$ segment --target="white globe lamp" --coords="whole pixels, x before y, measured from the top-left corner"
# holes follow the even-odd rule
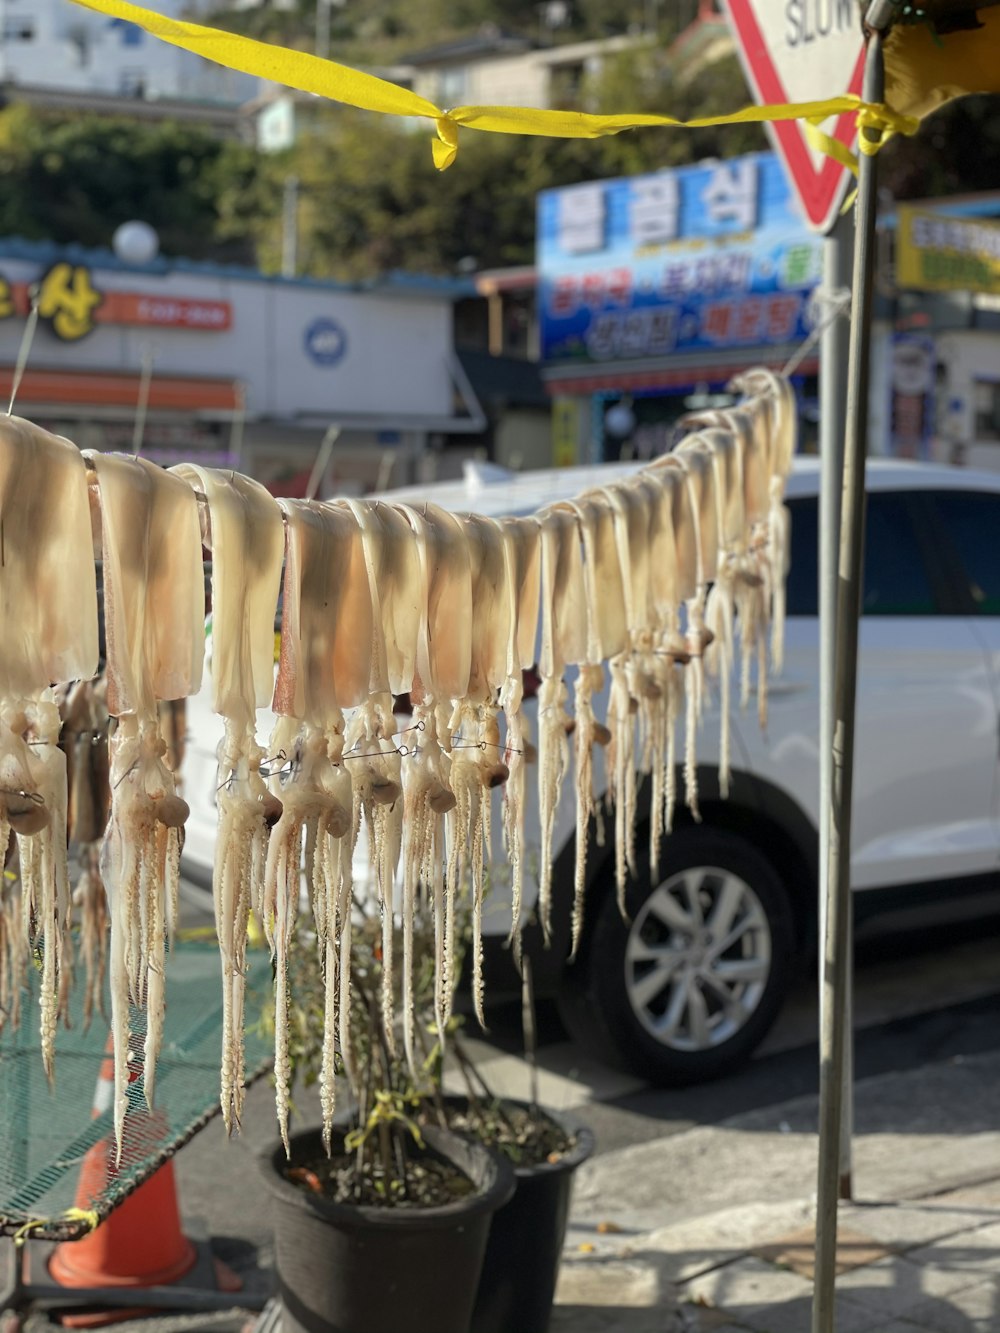
[[[137,266],[147,264],[156,258],[159,252],[159,238],[155,229],[145,221],[133,220],[121,224],[113,234],[112,245],[115,255],[124,263]]]
[[[629,400],[622,400],[608,410],[605,416],[605,431],[614,438],[623,440],[629,436],[636,427],[636,417]]]

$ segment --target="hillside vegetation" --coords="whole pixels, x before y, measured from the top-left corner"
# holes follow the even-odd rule
[[[457,163],[442,175],[431,165],[431,124],[409,127],[394,119],[309,99],[297,144],[280,154],[261,154],[248,144],[225,143],[191,127],[32,111],[13,103],[0,111],[0,234],[106,246],[119,222],[137,216],[157,227],[166,254],[280,267],[287,182],[298,180],[298,273],[365,280],[399,267],[431,273],[528,263],[533,260],[536,198],[541,189],[767,148],[765,133],[754,125],[694,131],[655,128],[600,140],[554,140],[463,132]],[[737,60],[730,55],[691,73],[670,42],[697,10],[696,0],[565,0],[565,23],[544,30],[547,41],[576,40],[641,28],[648,36],[638,47],[609,61],[579,89],[580,104],[596,111],[658,111],[682,118],[723,113],[751,100]],[[539,40],[541,5],[529,0],[348,0],[332,9],[331,56],[344,61],[379,66],[490,22]],[[896,140],[881,154],[881,182],[889,194],[902,199],[993,189],[1000,138],[1000,98],[959,100],[931,118],[914,140]],[[299,0],[297,8],[220,9],[209,18],[261,38],[311,48],[315,41],[315,0]]]

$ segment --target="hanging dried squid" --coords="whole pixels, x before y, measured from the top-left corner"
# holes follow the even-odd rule
[[[191,487],[146,460],[111,454],[87,453],[86,458],[95,475],[103,556],[108,712],[118,721],[110,740],[112,807],[101,855],[101,869],[111,909],[111,990],[115,1067],[114,1122],[119,1155],[127,1101],[130,1002],[145,1007],[144,1080],[147,1103],[153,1104],[156,1062],[163,1026],[165,940],[176,918],[181,832],[189,807],[176,793],[174,776],[163,760],[167,747],[159,727],[157,701],[185,697],[199,690],[203,668],[205,602],[198,504]]]
[[[47,1076],[52,1079],[55,1033],[70,959],[67,939],[70,905],[66,851],[67,775],[65,756],[57,747],[61,721],[52,684],[94,676],[98,663],[97,596],[85,468],[76,446],[21,419],[9,416],[0,420],[0,607],[5,628],[4,652],[0,655],[0,862],[4,859],[12,832],[16,835],[21,885],[22,941],[8,937],[9,982],[0,977],[0,990],[12,1011],[20,988],[19,972],[29,940],[41,946],[40,1009],[41,1053]],[[12,924],[13,893],[4,885],[6,933]]]
[[[704,654],[713,639],[704,618],[709,579],[714,577],[717,549],[716,515],[713,468],[710,454],[698,444],[686,447],[684,441],[676,451],[654,462],[648,473],[658,478],[668,472],[673,473],[672,520],[675,545],[676,594],[684,609],[685,619],[683,634],[670,640],[666,649],[676,661],[684,664],[685,710],[685,750],[684,765],[685,801],[695,820],[699,819],[696,750],[696,737],[705,697]]]
[[[492,790],[505,784],[511,773],[501,753],[498,694],[506,679],[514,612],[503,533],[497,521],[471,514],[460,519],[468,551],[472,610],[469,679],[464,695],[455,699],[450,725],[452,740],[451,784],[456,796],[456,806],[448,816],[451,848],[447,875],[461,874],[461,859],[467,859],[472,897],[472,977],[474,1009],[481,1024],[485,1027],[482,940],[485,858],[492,846]]]
[[[524,872],[523,837],[526,766],[531,758],[538,759],[523,712],[524,672],[535,665],[540,593],[540,535],[538,523],[532,518],[501,518],[499,522],[503,537],[508,596],[512,610],[506,658],[506,674],[500,689],[500,703],[505,715],[507,739],[504,757],[509,773],[504,789],[503,821],[504,843],[511,869],[511,925],[510,940],[516,965],[521,966],[521,926]]]
[[[251,904],[262,900],[268,828],[281,814],[277,799],[269,794],[260,769],[264,754],[256,739],[256,710],[270,703],[274,679],[274,624],[284,548],[283,520],[277,503],[260,484],[238,474],[186,464],[171,469],[201,496],[201,537],[212,556],[212,622],[210,666],[213,710],[224,719],[224,734],[219,746],[219,827],[213,871],[213,895],[223,978],[223,1019],[220,1100],[225,1125],[230,1132],[241,1124],[245,1073],[243,1026],[247,932]]]
[[[671,830],[676,796],[675,733],[679,704],[684,688],[684,664],[689,656],[679,634],[677,555],[674,530],[674,485],[683,486],[681,471],[665,468],[640,472],[620,486],[608,489],[642,496],[646,529],[643,535],[639,514],[621,512],[616,530],[620,542],[627,537],[631,586],[630,632],[639,654],[639,669],[648,676],[651,686],[639,689],[640,709],[644,711],[645,735],[640,768],[650,775],[650,862],[654,875],[657,871],[663,834]]]
[[[423,588],[417,544],[406,516],[390,505],[351,500],[348,504],[361,529],[372,604],[373,618],[368,701],[360,708],[359,744],[377,753],[380,785],[372,785],[368,807],[373,825],[371,836],[383,902],[383,1010],[391,1027],[393,923],[392,880],[402,844],[404,1046],[411,1067],[416,1065],[413,1046],[413,954],[414,918],[421,879],[430,882],[437,849],[441,844],[440,810],[453,801],[441,770],[440,747],[422,744],[421,735],[429,722],[419,717],[398,740],[393,712],[393,697],[408,697],[413,687]],[[350,920],[344,922],[342,941],[341,1046],[348,1051]],[[438,910],[435,917],[437,965],[444,959],[443,877],[438,875],[435,888]],[[434,737],[434,718],[428,724]]]
[[[718,547],[715,576],[705,605],[705,622],[713,640],[706,653],[706,664],[719,677],[721,722],[719,780],[722,797],[728,796],[730,776],[730,679],[734,655],[734,617],[738,607],[745,607],[747,588],[755,584],[757,576],[750,568],[748,527],[746,519],[743,436],[724,425],[711,425],[714,414],[708,419],[697,416],[682,418],[682,425],[692,424],[697,433],[689,439],[691,448],[696,444],[711,454],[715,473],[716,524]]]
[[[372,604],[360,526],[350,510],[283,499],[286,539],[280,655],[272,708],[279,717],[270,744],[272,794],[279,798],[283,809],[269,837],[261,915],[275,964],[275,1078],[277,1119],[287,1152],[291,1067],[288,1043],[288,958],[297,921],[303,854],[321,955],[325,962],[326,1010],[324,1037],[323,1117],[327,1140],[334,1110],[333,1058],[337,1024],[339,934],[349,916],[352,886],[351,857],[360,814],[359,797],[345,763],[345,709],[355,706],[367,697],[373,627]]]
[[[568,691],[563,677],[567,664],[587,659],[587,605],[581,545],[575,513],[565,507],[553,506],[539,512],[541,559],[541,631],[539,669],[541,680],[539,691],[538,791],[540,826],[539,915],[545,941],[551,942],[551,895],[554,819],[569,761],[568,736],[575,724],[567,709]]]
[[[632,757],[633,775],[625,785],[625,796],[632,809],[625,812],[624,827],[628,865],[635,871],[634,835],[636,788],[635,769],[647,776],[661,760],[669,704],[670,684],[666,660],[657,655],[654,631],[655,619],[650,597],[651,540],[658,535],[655,495],[640,475],[604,489],[614,517],[614,532],[622,580],[623,601],[628,641],[625,669],[631,707],[637,711],[641,740],[637,764]],[[624,915],[624,873],[619,862],[619,903]],[[672,559],[674,553],[657,550],[660,559]]]
[[[436,971],[436,1009],[440,1027],[449,1019],[458,970],[456,917],[459,883],[466,870],[467,849],[460,835],[459,795],[455,765],[457,752],[453,750],[451,728],[453,707],[468,693],[472,656],[472,581],[468,543],[460,521],[439,507],[428,503],[418,509],[397,505],[416,537],[421,583],[416,662],[412,690],[413,724],[417,731],[421,765],[409,774],[414,801],[425,802],[436,817],[447,815],[447,838],[442,838],[439,822],[432,825],[430,846],[433,862],[430,875],[435,903]],[[442,899],[441,876],[445,879]]]
[[[627,864],[635,865],[631,831],[634,819],[635,784],[634,755],[635,720],[626,669],[627,623],[621,567],[616,544],[614,511],[603,491],[593,491],[565,505],[577,520],[582,556],[586,631],[582,656],[567,659],[579,667],[574,686],[576,783],[576,846],[571,956],[575,955],[582,929],[590,821],[594,815],[593,747],[595,740],[608,744],[608,766],[611,774],[610,791],[615,807],[615,860],[618,897],[623,911]],[[606,728],[595,721],[592,699],[604,686],[603,660],[609,660],[611,686]]]
[[[739,405],[752,416],[755,426],[755,447],[749,460],[750,472],[747,481],[748,518],[752,528],[751,546],[766,562],[771,587],[771,658],[774,671],[781,672],[783,662],[785,587],[789,547],[789,514],[783,503],[785,486],[797,443],[797,409],[794,389],[786,378],[765,369],[754,369],[736,378],[728,387],[747,395],[747,400]],[[766,452],[769,463],[767,482],[768,504],[766,535],[762,535],[760,479],[757,465]]]

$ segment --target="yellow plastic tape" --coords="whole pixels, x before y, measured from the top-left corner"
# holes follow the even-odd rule
[[[15,1246],[22,1246],[34,1231],[47,1228],[56,1223],[80,1221],[86,1224],[88,1231],[92,1231],[99,1225],[100,1217],[96,1210],[71,1207],[61,1214],[53,1218],[41,1218],[32,1220],[24,1224],[13,1233],[12,1240]]]
[[[160,39],[229,68],[361,109],[394,115],[434,120],[433,163],[444,171],[456,158],[460,127],[490,132],[568,138],[596,138],[645,127],[695,128],[801,119],[810,125],[811,140],[819,149],[855,170],[854,154],[815,127],[828,117],[857,111],[860,124],[875,132],[875,138],[859,137],[862,152],[874,152],[894,133],[914,134],[919,124],[917,118],[897,114],[884,104],[869,104],[850,94],[813,102],[744,107],[732,113],[683,121],[670,116],[640,113],[607,115],[523,107],[469,106],[444,110],[408,89],[359,70],[306,53],[151,12],[124,0],[73,0],[83,7],[133,24]]]

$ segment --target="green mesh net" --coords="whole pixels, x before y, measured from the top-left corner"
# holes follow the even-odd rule
[[[94,1211],[101,1220],[218,1112],[222,1013],[219,951],[214,941],[177,943],[167,963],[166,1014],[162,1049],[157,1062],[155,1111],[147,1110],[141,1073],[131,1084],[120,1165],[115,1168],[111,1087],[105,1078],[109,1025],[98,1013],[85,1031],[82,1019],[82,986],[71,1001],[71,1028],[60,1028],[56,1044],[55,1083],[50,1087],[43,1071],[39,1047],[36,977],[31,975],[33,994],[24,996],[19,1029],[0,1033],[0,1235],[18,1233],[49,1240],[74,1239],[90,1229],[94,1221],[66,1214],[77,1206]],[[246,1066],[248,1082],[269,1069],[274,1054],[271,1039],[258,1030],[259,1016],[273,980],[267,951],[248,952]],[[132,1050],[141,1054],[146,1025],[142,1011],[131,1011]]]

